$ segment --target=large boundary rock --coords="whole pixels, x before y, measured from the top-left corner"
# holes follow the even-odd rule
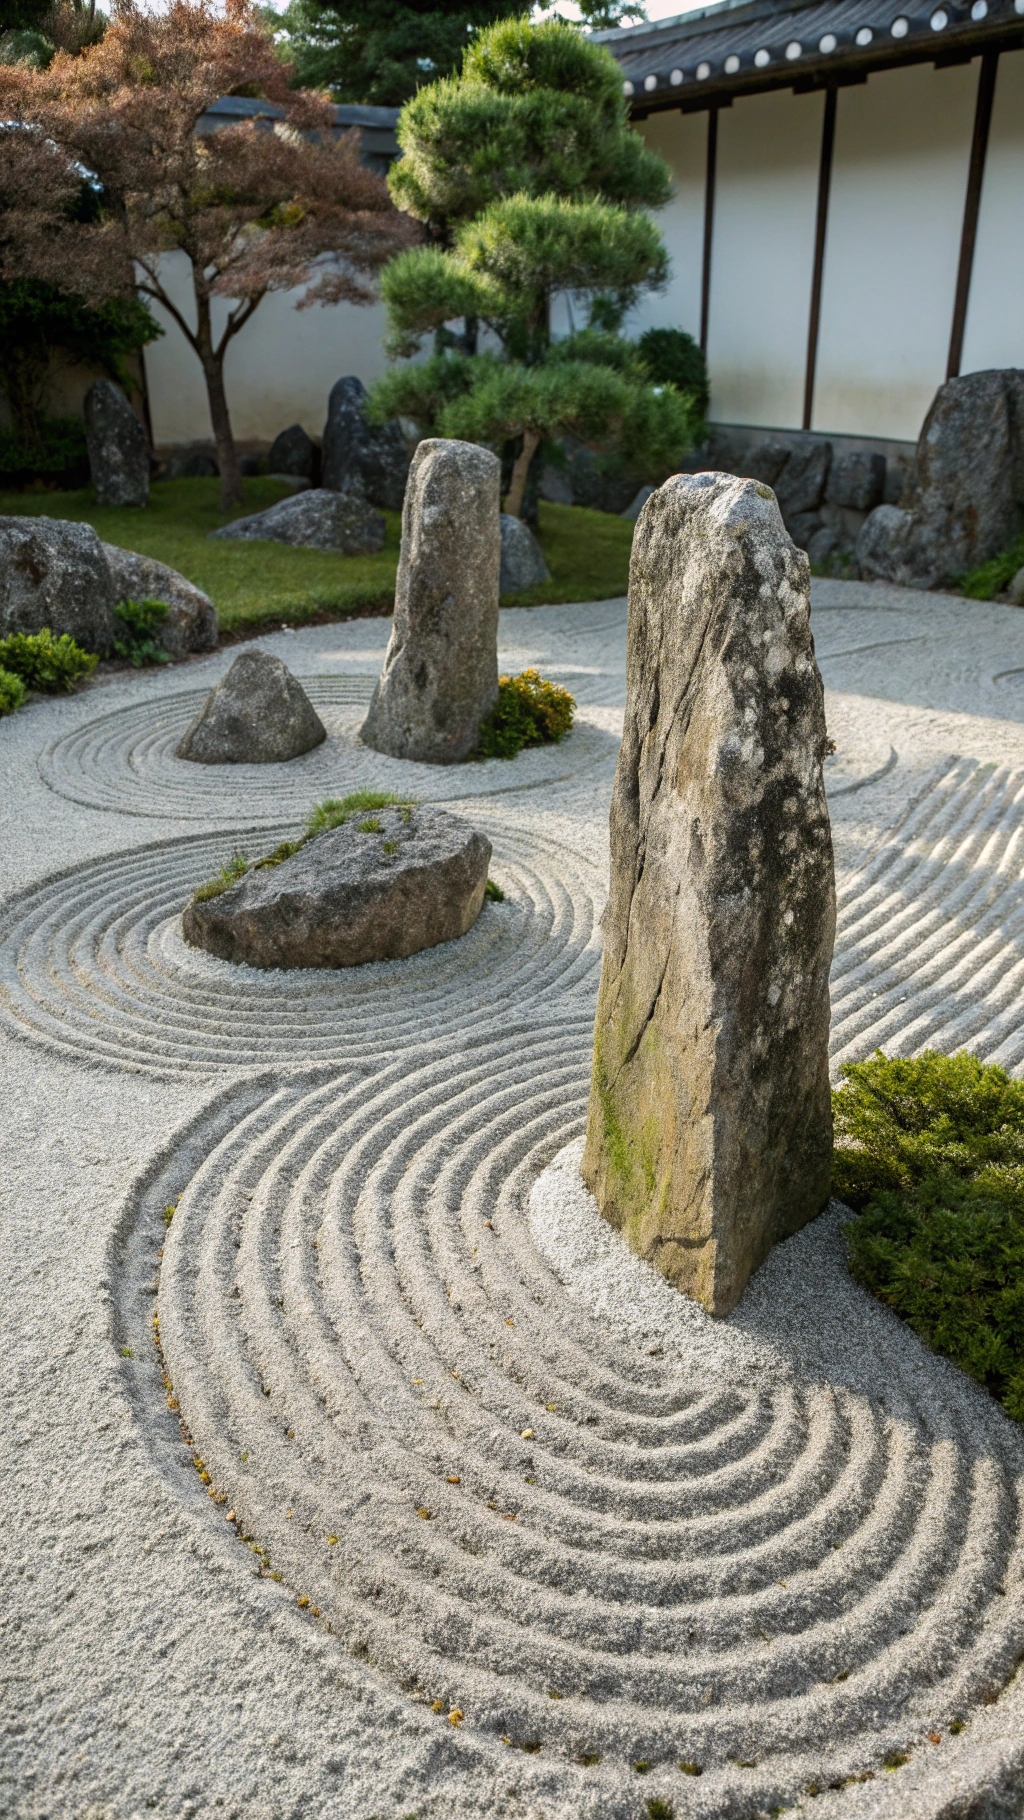
[[[495,703],[498,688],[497,649],[500,553],[499,514],[500,464],[496,456],[475,444],[430,438],[420,443],[413,458],[405,500],[393,627],[380,678],[360,736],[367,745],[393,756],[431,763],[454,763],[466,757],[476,746],[481,721]]]
[[[322,489],[310,489],[276,503],[263,511],[234,520],[210,533],[211,538],[230,540],[266,540],[338,554],[353,555],[377,553],[384,548],[386,529],[384,517],[361,496]]]
[[[491,844],[481,833],[441,809],[410,806],[354,815],[341,825],[306,842],[298,852],[276,864],[253,867],[239,882],[210,898],[194,897],[182,917],[185,940],[225,959],[264,968],[343,967],[407,956],[465,934],[475,921],[483,904]]]
[[[104,548],[95,530],[88,524],[30,515],[0,517],[0,637],[13,632],[35,633],[48,626],[56,635],[67,633],[89,652],[104,654],[110,649],[115,633],[114,605],[118,598]]]
[[[719,474],[674,477],[649,500],[638,522],[631,559],[625,725],[611,809],[611,894],[603,925],[604,943],[584,1172],[606,1218],[669,1279],[716,1315],[727,1313],[772,1245],[813,1218],[827,1200],[830,1180],[831,1122],[827,1051],[835,898],[830,827],[821,772],[826,743],[822,688],[809,627],[809,563],[792,545],[768,487]]]
[[[947,381],[937,392],[919,437],[912,475],[898,506],[881,504],[869,516],[857,537],[856,556],[864,580],[885,580],[916,588],[935,588],[1003,552],[1024,527],[1024,372],[1015,369],[979,371]]]
[[[178,758],[205,764],[286,762],[321,744],[327,733],[304,690],[284,664],[271,654],[258,649],[241,653],[211,693],[183,736],[175,752]]]
[[[103,544],[118,601],[156,599],[167,604],[168,612],[159,629],[158,642],[173,660],[179,661],[189,653],[216,649],[218,642],[218,625],[215,607],[208,596],[173,568],[152,558],[108,544]]]
[[[353,374],[339,379],[331,389],[322,443],[322,487],[356,494],[385,510],[402,510],[410,460],[400,428],[394,421],[382,426],[371,425],[367,416],[367,392],[361,380]]]

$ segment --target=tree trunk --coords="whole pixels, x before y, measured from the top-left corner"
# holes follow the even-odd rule
[[[505,503],[504,510],[508,515],[519,517],[521,513],[529,469],[533,457],[542,440],[540,434],[534,430],[526,429],[523,434],[523,446],[513,465],[509,491]]]
[[[223,512],[243,503],[243,484],[237,460],[223,378],[223,350],[219,356],[213,346],[209,299],[196,286],[197,321],[197,346],[206,384],[211,422],[215,440],[220,478],[220,504]]]
[[[7,398],[15,433],[27,449],[39,449],[42,445],[42,403],[49,363],[45,354],[41,356],[33,349],[13,347],[5,353],[2,383]]]

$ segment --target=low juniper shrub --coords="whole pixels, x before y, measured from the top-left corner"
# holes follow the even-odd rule
[[[0,668],[0,716],[11,713],[23,704],[26,694],[25,685],[19,676],[9,670]]]
[[[495,706],[481,724],[478,748],[474,756],[478,758],[514,758],[523,748],[560,741],[572,727],[575,708],[574,698],[564,688],[541,677],[536,668],[529,668],[517,676],[500,676],[498,696]]]
[[[929,1051],[914,1059],[888,1058],[878,1052],[871,1060],[846,1066],[843,1082],[833,1095],[835,1126],[833,1193],[861,1215],[848,1230],[850,1267],[855,1278],[903,1317],[926,1343],[987,1387],[1013,1418],[1024,1422],[1024,1083],[963,1052],[949,1058]]]
[[[45,693],[70,692],[80,678],[92,674],[98,662],[97,656],[85,651],[66,633],[57,637],[45,626],[37,634],[13,633],[0,640],[0,668],[18,677],[26,689]]]
[[[148,598],[141,601],[127,600],[121,602],[114,608],[118,629],[112,648],[113,655],[138,668],[148,664],[164,664],[171,661],[169,654],[161,647],[157,636],[168,611],[167,603],[153,598]]]

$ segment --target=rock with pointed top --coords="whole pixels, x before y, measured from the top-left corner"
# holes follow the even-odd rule
[[[180,742],[176,754],[179,758],[206,764],[255,764],[284,762],[311,750],[325,739],[326,731],[301,685],[279,659],[260,649],[242,652],[212,691]]]
[[[611,892],[607,907],[584,1172],[606,1218],[669,1279],[716,1316],[728,1313],[771,1246],[817,1215],[829,1197],[831,1117],[828,1068],[829,972],[836,918],[832,850],[822,771],[826,742],[822,687],[809,627],[809,566],[784,529],[775,498],[765,484],[707,472],[672,478],[646,503],[634,537],[630,577],[625,725],[611,809]]]

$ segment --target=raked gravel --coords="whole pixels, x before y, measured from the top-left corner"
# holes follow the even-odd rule
[[[233,652],[35,704],[2,722],[0,993],[4,1154],[0,1227],[4,1600],[0,1813],[26,1820],[142,1820],[147,1814],[269,1820],[501,1815],[632,1820],[654,1815],[1016,1816],[1024,1812],[1022,1505],[1024,1438],[987,1398],[849,1281],[837,1208],[773,1254],[727,1322],[714,1325],[626,1252],[597,1216],[576,1175],[607,863],[606,811],[624,691],[624,602],[502,613],[501,668],[535,663],[577,695],[581,726],[561,748],[439,774],[367,758],[354,736],[389,633],[388,621],[359,621],[261,639],[310,685],[330,739],[302,760],[210,778],[171,756],[176,729]],[[841,905],[833,988],[833,1056],[962,1044],[1024,1072],[1024,612],[877,586],[815,582],[814,625],[836,755],[828,764]],[[295,825],[315,799],[398,777],[471,816],[495,844],[492,871],[507,892],[462,943],[356,974],[258,975],[188,950],[176,923],[187,890],[247,839],[253,852]]]

